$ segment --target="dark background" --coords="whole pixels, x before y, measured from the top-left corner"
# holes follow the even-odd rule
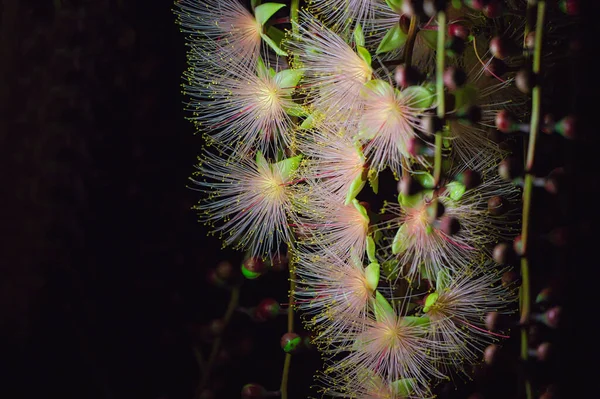
[[[192,398],[198,382],[198,371],[191,345],[199,340],[203,325],[224,313],[228,292],[207,284],[206,272],[224,259],[239,267],[241,254],[220,250],[220,240],[209,236],[190,210],[197,197],[186,185],[202,143],[184,114],[180,86],[185,63],[184,37],[174,22],[172,1],[33,1],[3,0],[0,12],[1,47],[0,126],[1,176],[0,355],[2,398],[60,397],[64,399],[123,398],[165,399]],[[594,245],[597,198],[596,116],[586,110],[597,102],[593,95],[595,42],[593,12],[583,13],[583,52],[576,58],[569,57],[553,78],[561,82],[552,101],[559,113],[578,112],[589,136],[583,144],[552,143],[544,151],[550,161],[545,168],[563,161],[572,173],[569,193],[557,210],[539,201],[537,219],[545,230],[556,220],[578,226],[577,240],[558,257],[547,252],[537,265],[538,285],[557,279],[566,289],[562,300],[572,316],[559,338],[561,355],[557,378],[566,378],[581,365],[597,345],[590,330],[596,310]],[[237,398],[243,383],[258,382],[273,390],[278,388],[283,362],[278,338],[286,329],[284,318],[261,324],[252,323],[244,314],[235,314],[228,344],[230,360],[216,369],[213,382],[219,389],[218,398]],[[286,272],[273,273],[243,286],[242,305],[251,306],[267,295],[286,302]],[[293,358],[290,388],[293,398],[306,398],[319,362],[314,352]],[[564,381],[571,391],[588,383],[583,374]],[[250,351],[237,355],[234,349],[243,338],[254,342]]]

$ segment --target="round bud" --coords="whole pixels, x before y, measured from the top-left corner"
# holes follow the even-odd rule
[[[513,270],[506,271],[503,275],[502,274],[501,281],[503,287],[511,288],[513,287],[520,286],[521,284],[521,279],[519,273]]]
[[[431,203],[427,205],[426,210],[427,215],[429,220],[432,221],[441,217],[442,217],[445,211],[445,208],[441,201],[437,200],[439,199],[434,199]]]
[[[460,231],[460,223],[458,219],[454,217],[448,216],[444,216],[440,221],[440,227],[439,229],[447,235],[452,236],[456,234]]]
[[[575,138],[576,128],[576,118],[577,117],[570,115],[560,120],[554,127],[554,130],[562,136],[568,139],[571,139]]]
[[[483,13],[486,17],[491,18],[497,18],[501,16],[502,16],[504,10],[503,9],[503,5],[501,1],[497,0],[492,0],[488,2],[488,3],[483,9]]]
[[[289,260],[288,256],[285,254],[278,253],[272,258],[271,262],[271,266],[274,271],[283,271],[287,269],[288,268]]]
[[[539,345],[536,350],[536,354],[537,358],[541,361],[546,361],[548,360],[552,353],[552,345],[548,342],[544,342]]]
[[[492,311],[494,312],[488,312],[485,317],[485,325],[488,330],[493,331],[497,330],[498,327],[501,322],[501,316],[498,312]]]
[[[574,16],[579,14],[579,0],[561,0],[559,3],[559,7],[562,11],[568,15]]]
[[[507,110],[500,110],[496,115],[495,119],[495,123],[496,127],[500,132],[505,133],[511,133],[514,131],[514,127],[516,123],[511,113]]]
[[[251,257],[246,259],[243,263],[241,267],[242,272],[245,277],[249,279],[253,279],[257,278],[261,275],[266,271],[266,267],[263,260],[259,257]]]
[[[455,180],[463,184],[467,189],[471,189],[477,187],[482,181],[480,173],[471,169],[467,169],[460,173],[455,176]]]
[[[476,10],[483,10],[489,1],[490,0],[463,0],[464,4],[469,7]]]
[[[258,384],[251,383],[243,386],[241,391],[241,395],[242,399],[260,399],[266,397],[267,392],[265,388]]]
[[[447,1],[445,0],[424,0],[423,3],[423,10],[426,15],[430,17],[432,17],[436,16],[439,11],[445,10]]]
[[[515,85],[522,93],[526,94],[530,94],[535,84],[535,75],[531,69],[527,68],[521,68],[517,73],[515,77]]]
[[[257,320],[264,321],[272,319],[278,316],[281,312],[281,308],[279,304],[275,299],[271,298],[265,298],[257,305],[254,311],[254,314]]]
[[[419,137],[414,137],[409,140],[407,148],[410,155],[414,157],[421,156],[433,156],[435,151],[431,146]]]
[[[432,135],[443,130],[444,122],[438,116],[431,113],[427,113],[421,118],[420,122],[422,130],[426,133]]]
[[[557,328],[559,326],[560,322],[560,318],[562,310],[563,309],[559,306],[555,306],[547,310],[544,315],[544,323],[548,326],[553,328]]]
[[[501,177],[506,180],[513,180],[523,174],[523,166],[516,158],[512,157],[507,157],[501,161],[498,168],[498,172]]]
[[[407,67],[404,65],[400,65],[396,67],[394,77],[397,85],[401,88],[405,88],[409,86],[417,85],[423,79],[421,74],[414,66]]]
[[[216,270],[216,275],[220,278],[226,281],[231,279],[234,273],[234,271],[233,267],[231,263],[227,261],[222,261],[217,265]]]
[[[484,351],[484,360],[487,365],[491,365],[495,363],[497,361],[499,349],[498,345],[492,344],[487,347]]]
[[[550,287],[546,287],[540,291],[536,297],[535,302],[537,304],[546,304],[550,302],[552,295],[552,288]]]
[[[563,180],[564,170],[561,166],[552,170],[545,180],[544,187],[546,191],[552,194],[557,194],[560,188],[560,186]]]
[[[489,44],[491,54],[496,58],[501,60],[509,56],[514,53],[514,44],[505,38],[498,36],[494,36],[490,41],[490,46]]]
[[[505,62],[497,58],[493,57],[489,62],[485,68],[484,74],[489,77],[500,77],[507,72],[508,68]]]
[[[554,116],[548,113],[544,115],[542,124],[541,129],[542,132],[548,134],[553,134],[556,123]]]
[[[512,246],[507,243],[503,242],[498,244],[494,247],[493,254],[493,259],[496,263],[501,264],[509,264],[513,263],[516,258],[516,254]]]
[[[522,237],[523,236],[519,235],[513,240],[513,249],[517,255],[522,256],[524,255],[524,248],[523,244]]]
[[[402,12],[407,15],[410,16],[420,16],[424,14],[423,5],[423,0],[404,0],[402,4]]]
[[[465,40],[457,36],[450,36],[446,42],[445,45],[446,50],[448,55],[452,56],[456,56],[462,54],[465,48]]]
[[[217,273],[216,269],[211,269],[208,271],[207,278],[208,282],[212,285],[218,287],[222,287],[226,285],[226,281],[219,277]]]
[[[535,31],[533,30],[534,31],[530,31],[525,38],[524,43],[526,49],[532,51],[534,50],[535,46]]]
[[[488,211],[490,215],[496,216],[500,216],[504,214],[508,211],[509,205],[507,200],[500,196],[493,196],[488,201]]]
[[[405,196],[410,196],[418,193],[423,190],[423,186],[415,179],[409,174],[405,173],[398,184],[398,192]]]
[[[452,91],[456,90],[461,87],[465,84],[467,80],[467,76],[465,72],[461,69],[453,66],[449,66],[444,72],[443,79],[444,83],[448,89]]]
[[[465,40],[467,39],[470,33],[470,30],[465,26],[459,23],[453,23],[448,25],[448,35],[451,36],[455,36]]]
[[[288,332],[283,335],[280,340],[281,348],[287,353],[293,353],[297,352],[298,347],[302,341],[301,337],[297,334]]]

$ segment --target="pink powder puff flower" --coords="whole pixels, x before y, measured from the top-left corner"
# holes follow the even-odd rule
[[[211,224],[222,222],[213,232],[219,232],[224,244],[249,251],[251,256],[264,256],[280,249],[281,244],[292,244],[292,234],[287,220],[292,210],[291,188],[301,155],[274,163],[268,162],[259,151],[254,159],[247,156],[223,157],[206,151],[192,181],[201,188],[197,189],[207,195],[194,207],[198,212],[200,220]]]

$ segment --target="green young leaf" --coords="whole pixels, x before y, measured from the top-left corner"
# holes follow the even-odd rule
[[[301,129],[311,129],[315,124],[315,119],[314,114],[311,114],[306,117],[306,119],[301,123],[300,128]]]
[[[419,30],[418,34],[426,43],[428,47],[429,47],[433,50],[437,50],[437,30]]]
[[[380,54],[392,51],[397,49],[405,43],[408,37],[408,36],[401,28],[399,22],[388,31],[380,43],[376,51],[376,54]]]
[[[460,0],[452,0],[452,2],[451,3],[453,8],[457,9],[457,10],[462,8],[462,1]]]
[[[285,37],[285,32],[279,29],[272,25],[267,28],[267,35],[271,38],[272,38],[280,47]]]
[[[444,290],[449,286],[450,282],[450,275],[446,269],[440,269],[437,274],[436,277],[436,292],[440,292]]]
[[[408,228],[406,224],[402,224],[394,237],[392,245],[392,254],[397,255],[405,252],[408,247]]]
[[[303,155],[296,155],[298,156],[291,157],[278,162],[275,164],[281,173],[282,179],[285,182],[287,182],[300,165],[301,160]]]
[[[265,24],[277,11],[286,6],[285,4],[275,3],[265,3],[255,7],[254,11],[255,17],[257,21],[261,26]]]
[[[255,160],[258,167],[268,167],[268,163],[262,152],[260,150],[256,152],[256,155]]]
[[[366,250],[368,258],[370,262],[377,262],[377,259],[375,253],[376,249],[376,245],[374,240],[372,236],[368,235],[366,241]]]
[[[379,291],[375,291],[375,298],[373,304],[373,308],[375,315],[376,321],[383,321],[387,316],[387,318],[395,316],[394,310],[391,305],[383,295]]]
[[[275,81],[277,85],[280,89],[284,89],[295,88],[302,77],[304,72],[302,69],[286,69],[276,73],[275,77]]]
[[[359,22],[357,24],[354,31],[354,39],[357,46],[365,47],[365,37],[361,26]]]
[[[403,13],[402,8],[403,0],[386,0],[386,2],[391,9],[396,12],[400,14],[402,14]]]
[[[367,97],[371,94],[374,94],[378,96],[382,96],[386,94],[390,90],[392,89],[389,83],[385,81],[377,79],[372,79],[374,80],[370,80],[364,84],[361,90],[361,94],[363,97]]]
[[[458,110],[465,109],[471,105],[475,104],[477,100],[478,96],[478,90],[472,85],[468,84],[458,89],[454,92],[455,100],[455,109]]]
[[[447,184],[446,185],[446,189],[448,190],[450,198],[456,201],[460,200],[466,190],[466,187],[461,183],[457,181],[453,181]]]
[[[365,269],[365,278],[367,282],[367,286],[370,291],[375,291],[378,285],[380,277],[380,267],[379,263],[371,262]]]
[[[371,66],[371,60],[372,62],[371,56],[367,49],[365,47],[358,45],[357,48],[357,52],[360,57],[367,63],[367,65]]]
[[[370,169],[368,173],[368,178],[369,184],[372,189],[374,194],[378,194],[378,186],[379,180],[378,178],[379,174],[377,170],[375,169]]]
[[[345,200],[344,205],[349,205],[352,201],[360,192],[363,188],[365,184],[365,181],[362,175],[362,174],[355,178],[351,184],[346,196]]]
[[[276,42],[264,33],[261,32],[261,36],[262,38],[276,53],[277,54],[281,56],[288,56],[288,53],[281,49]]]
[[[369,221],[369,217],[367,211],[364,206],[363,207],[355,197],[352,201],[352,203],[357,210],[358,210],[361,215],[365,220],[367,222]]]
[[[398,196],[398,203],[404,207],[413,208],[414,208],[422,204],[422,203],[424,196],[423,192],[422,192],[411,195],[403,195],[401,192]]]
[[[391,384],[392,392],[394,393],[394,397],[404,398],[411,397],[414,391],[414,388],[416,384],[416,380],[412,378],[408,378],[404,379],[400,379],[392,382]]]
[[[439,296],[440,295],[436,292],[431,292],[433,293],[428,294],[425,300],[425,303],[423,308],[423,312],[427,313],[437,300]]]
[[[412,327],[418,327],[423,329],[423,332],[425,332],[427,328],[428,328],[430,324],[430,320],[428,317],[424,316],[416,317],[418,316],[404,316],[406,317],[402,317],[400,324],[401,326]]]
[[[269,76],[270,73],[263,60],[262,61],[262,57],[258,57],[257,62],[257,72],[258,76]]]
[[[434,178],[430,173],[424,172],[417,172],[413,174],[413,176],[424,188],[428,188],[429,189],[434,188],[435,184],[435,182]]]
[[[284,108],[287,114],[293,116],[299,117],[303,117],[307,116],[307,112],[306,111],[302,105],[296,103],[292,103],[293,105]]]
[[[421,86],[410,86],[401,91],[403,97],[407,99],[407,105],[413,108],[426,109],[432,106],[435,99],[435,94],[431,92],[428,88]]]

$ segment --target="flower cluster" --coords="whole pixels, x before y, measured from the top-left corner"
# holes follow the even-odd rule
[[[317,379],[325,396],[361,398],[429,398],[436,383],[464,372],[465,366],[480,362],[484,348],[505,335],[487,330],[483,319],[488,312],[513,312],[516,297],[511,287],[501,284],[503,269],[493,262],[490,245],[515,236],[519,227],[519,190],[499,176],[497,166],[505,152],[490,138],[495,113],[521,100],[509,90],[513,79],[508,71],[490,70],[494,58],[480,46],[486,42],[484,15],[466,6],[416,12],[400,0],[309,1],[300,12],[292,1],[291,19],[283,16],[289,4],[252,2],[249,8],[237,0],[180,0],[176,11],[181,28],[188,34],[189,53],[184,92],[189,100],[190,118],[207,141],[192,181],[203,195],[195,207],[201,220],[210,224],[226,244],[247,252],[249,257],[271,259],[285,252],[291,261],[295,289],[293,296],[324,357],[325,367]],[[441,85],[439,66],[449,65]]]

